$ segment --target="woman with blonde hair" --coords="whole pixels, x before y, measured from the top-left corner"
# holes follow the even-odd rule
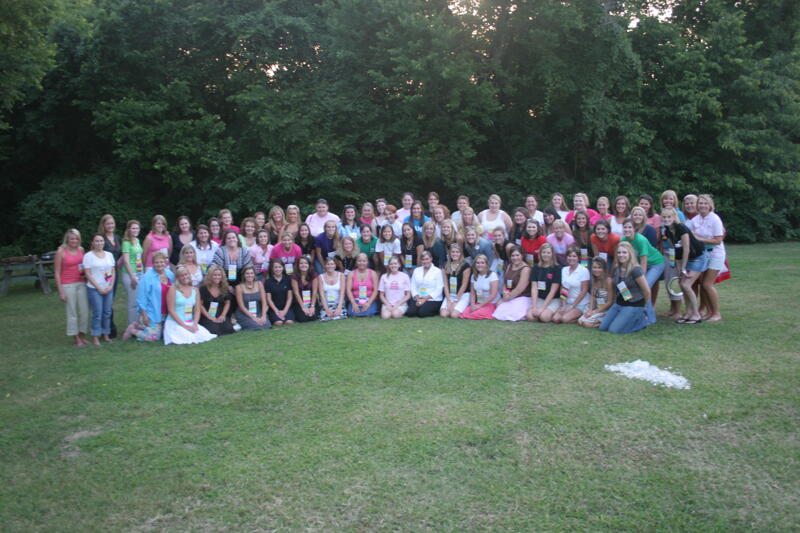
[[[283,232],[287,230],[287,221],[283,209],[279,206],[275,204],[268,212],[268,219],[265,228],[270,232],[270,242],[280,242],[280,237],[282,236]]]
[[[484,237],[490,238],[496,229],[502,229],[506,237],[512,226],[512,221],[509,215],[501,209],[502,202],[500,196],[496,194],[491,194],[488,200],[488,209],[484,210],[478,215],[478,219],[483,227],[484,231]]]
[[[639,266],[633,246],[628,242],[621,242],[616,251],[615,265],[611,274],[611,293],[609,297],[613,299],[614,303],[607,312],[600,326],[600,330],[618,334],[629,333],[641,330],[654,321],[648,314],[647,307],[650,297],[650,288],[645,277],[643,269]]]
[[[160,252],[165,254],[169,259],[172,248],[172,240],[167,230],[167,222],[164,216],[156,214],[152,219],[150,231],[143,241],[143,255],[145,259],[145,268],[150,270],[153,266],[153,256],[155,252]]]
[[[175,284],[169,288],[167,295],[167,303],[168,315],[165,322],[163,338],[165,345],[172,344],[193,344],[205,342],[213,339],[218,336],[210,332],[199,323],[201,304],[197,289],[192,285],[192,277],[187,268],[179,265],[176,270]]]
[[[689,226],[696,238],[704,245],[709,257],[708,268],[701,278],[701,294],[702,306],[708,306],[708,313],[703,319],[710,322],[722,320],[719,303],[719,296],[715,286],[715,282],[719,273],[725,268],[726,249],[724,244],[725,230],[722,220],[715,212],[715,206],[713,198],[707,194],[699,194],[697,202],[698,215],[692,219]]]
[[[444,300],[440,309],[440,316],[444,318],[458,318],[470,303],[470,283],[471,269],[465,259],[461,246],[457,243],[451,243],[448,249],[448,259],[443,269],[444,283]]]
[[[88,344],[85,336],[89,331],[89,309],[86,283],[83,277],[83,266],[84,250],[81,244],[80,232],[73,228],[67,230],[64,235],[62,245],[58,248],[54,260],[54,274],[56,285],[60,300],[65,303],[67,322],[66,335],[74,337],[74,346],[81,347]]]
[[[553,316],[561,306],[560,292],[562,268],[558,264],[551,244],[545,243],[539,249],[539,260],[532,273],[531,280],[531,306],[527,313],[527,320],[547,323],[552,321]]]
[[[466,235],[466,230],[473,227],[479,237],[484,238],[484,230],[472,207],[466,206],[462,212],[458,225],[458,230],[462,237]]]
[[[679,203],[677,193],[673,190],[665,190],[660,196],[659,200],[661,209],[672,208],[676,211],[678,223],[686,223],[686,217],[679,207]]]
[[[302,217],[300,209],[297,205],[292,204],[286,207],[286,224],[283,231],[286,232],[290,232],[295,235],[297,234],[299,227],[302,222]]]
[[[179,257],[179,266],[185,267],[189,272],[191,276],[191,282],[192,286],[197,287],[203,282],[203,273],[201,268],[197,261],[196,251],[192,245],[188,244],[182,247]]]

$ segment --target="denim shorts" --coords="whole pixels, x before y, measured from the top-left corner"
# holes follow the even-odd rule
[[[686,269],[687,271],[700,272],[705,272],[708,268],[709,260],[709,256],[708,252],[704,251],[703,253],[694,259],[687,262]]]

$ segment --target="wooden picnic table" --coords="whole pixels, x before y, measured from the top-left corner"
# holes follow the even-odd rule
[[[43,259],[33,254],[26,259],[10,262],[0,261],[0,268],[4,273],[2,284],[0,287],[0,297],[7,295],[12,280],[32,280],[39,284],[45,296],[51,292],[48,279],[52,274],[48,276],[45,267],[51,268],[54,262],[52,259]]]

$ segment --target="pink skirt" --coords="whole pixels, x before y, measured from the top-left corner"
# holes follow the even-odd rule
[[[473,312],[471,311],[469,305],[464,312],[461,313],[460,318],[465,319],[481,320],[482,319],[493,319],[493,314],[496,308],[496,304],[489,303]]]
[[[507,302],[504,302],[498,304],[492,318],[503,321],[518,321],[526,319],[527,312],[531,304],[531,298],[527,296],[519,296]]]

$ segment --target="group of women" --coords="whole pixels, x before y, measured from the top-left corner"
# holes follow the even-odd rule
[[[654,306],[663,279],[672,305],[667,317],[682,325],[721,320],[716,282],[725,270],[724,227],[710,195],[686,195],[681,209],[675,191],[661,193],[658,203],[644,193],[632,207],[629,197],[598,198],[593,209],[585,193],[574,194],[572,210],[559,192],[542,211],[534,194],[509,213],[502,209],[500,196],[490,195],[486,209],[476,213],[467,196],[459,196],[454,213],[441,203],[435,191],[428,194],[426,205],[405,192],[398,207],[381,198],[361,206],[345,205],[339,218],[324,199],[317,200],[314,211],[303,220],[298,206],[278,207],[246,217],[236,226],[228,209],[194,228],[188,216],[179,217],[171,233],[163,215],[153,216],[146,236],[139,220],[129,220],[121,237],[112,214],[103,216],[86,252],[77,229],[68,229],[55,257],[55,277],[60,298],[66,303],[67,333],[77,345],[108,343],[116,334],[112,306],[120,277],[127,296],[127,324],[122,337],[179,344],[202,342],[241,330],[256,330],[316,320],[327,321],[380,315],[383,319],[440,316],[446,318],[572,323],[618,333],[637,331],[656,321]]]

